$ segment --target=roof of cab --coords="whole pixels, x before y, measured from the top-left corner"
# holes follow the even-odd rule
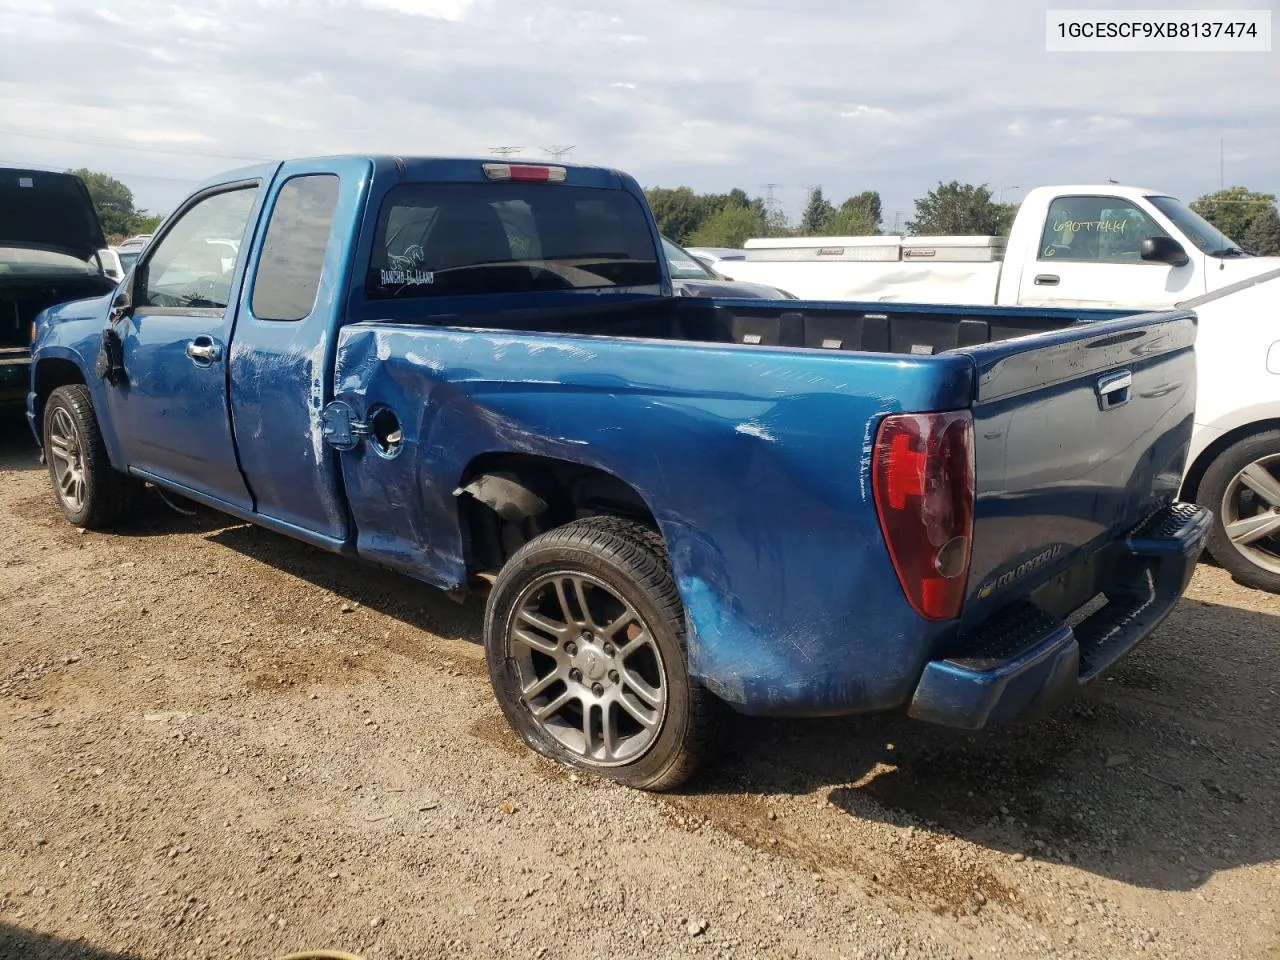
[[[382,154],[339,154],[333,155],[291,158],[259,163],[222,172],[204,181],[196,190],[203,190],[214,186],[246,180],[271,178],[284,163],[301,163],[340,160],[365,160],[371,162],[376,169],[399,168],[408,180],[414,179],[413,172],[425,172],[425,168],[462,170],[465,165],[479,165],[489,163],[564,167],[567,171],[594,179],[599,178],[612,179],[627,176],[617,169],[593,165],[552,162],[535,158],[513,157],[509,158],[430,155],[401,156]]]
[[[1118,196],[1124,198],[1136,198],[1148,196],[1166,196],[1167,192],[1138,186],[1110,183],[1104,184],[1072,184],[1041,186],[1028,191],[1027,197],[1045,194],[1057,195]]]

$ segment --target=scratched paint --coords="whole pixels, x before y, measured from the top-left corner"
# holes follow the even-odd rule
[[[463,338],[446,329],[363,323],[340,331],[337,364],[338,395],[361,411],[378,402],[396,409],[403,425],[404,453],[389,462],[361,448],[341,458],[361,554],[447,588],[465,583],[466,569],[454,491],[474,457],[497,451],[523,453],[592,466],[625,480],[649,504],[668,543],[679,589],[687,604],[692,669],[716,683],[719,694],[745,707],[744,697],[773,711],[873,709],[908,697],[925,644],[909,655],[848,661],[849,646],[907,643],[901,636],[860,636],[861,624],[880,624],[911,615],[883,549],[875,517],[859,490],[865,422],[878,414],[882,401],[851,385],[857,378],[827,373],[857,358],[778,349],[766,357],[726,345],[692,349],[677,344],[595,338],[589,350],[574,350],[554,335],[473,332]],[[903,378],[902,403],[940,404],[933,372],[919,365]],[[871,598],[885,620],[866,615]],[[733,497],[708,495],[730,483]]]
[[[691,670],[727,700],[748,712],[818,714],[880,709],[906,702],[926,663],[956,632],[958,625],[922,623],[907,606],[881,537],[868,483],[875,426],[888,413],[974,408],[979,440],[977,567],[1007,562],[1056,520],[1055,541],[1073,548],[1098,535],[1097,511],[1118,522],[1162,497],[1191,430],[1187,389],[1112,419],[1114,449],[1106,460],[1065,461],[1063,451],[1085,448],[1098,430],[1087,379],[1099,365],[1133,364],[1136,386],[1183,382],[1190,363],[1186,321],[1128,320],[1122,329],[1147,338],[1140,347],[1086,342],[1090,335],[1075,329],[928,357],[492,330],[512,300],[486,295],[423,304],[364,299],[362,277],[374,231],[360,228],[392,185],[406,179],[478,181],[479,165],[462,161],[339,158],[286,164],[281,171],[338,170],[344,183],[314,313],[298,324],[253,323],[242,300],[229,355],[234,448],[212,454],[213,431],[194,433],[234,499],[238,482],[253,505],[241,514],[336,550],[351,550],[443,588],[462,586],[469,576],[454,489],[478,456],[511,452],[581,464],[619,477],[648,505],[664,536],[686,612]],[[89,371],[108,308],[102,298],[52,312],[37,341],[37,357],[75,358],[90,385],[114,465],[133,468],[135,452],[175,424],[188,429],[203,412],[190,391],[181,335],[155,336],[137,370],[140,395],[171,397],[171,409],[132,417]],[[365,418],[376,404],[393,409],[402,424],[403,451],[392,460],[379,456],[367,442],[340,456],[318,442],[317,405],[339,397]],[[856,305],[797,302],[776,305],[681,297],[671,308],[681,321],[740,310],[830,323],[862,323]],[[671,290],[667,280],[659,289],[553,293],[537,301],[551,324],[589,297],[603,305],[650,307]],[[944,322],[967,317],[1062,326],[1103,315],[1010,308],[931,309]],[[634,180],[611,171],[574,168],[570,178],[589,186],[641,192]],[[237,173],[272,182],[274,165]],[[876,310],[892,316],[919,309],[884,303]],[[169,430],[165,440],[181,448],[182,432]]]
[[[774,442],[776,438],[765,425],[754,421],[748,421],[740,424],[735,428],[735,432],[749,436],[753,436],[766,442]]]

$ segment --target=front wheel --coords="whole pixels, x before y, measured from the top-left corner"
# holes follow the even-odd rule
[[[1241,584],[1271,592],[1280,592],[1280,431],[1270,429],[1247,436],[1224,450],[1211,463],[1199,485],[1196,501],[1216,514],[1206,546],[1214,559]]]
[[[43,442],[55,497],[66,519],[75,526],[96,530],[111,528],[127,517],[134,508],[142,486],[139,481],[114,469],[111,465],[96,417],[88,388],[80,383],[56,388],[46,401],[43,418]]]
[[[499,573],[486,608],[484,639],[492,686],[509,724],[534,751],[554,760],[643,790],[670,790],[690,777],[716,745],[726,716],[723,704],[688,675],[682,607],[660,536],[645,526],[609,516],[579,520],[537,537],[519,550]]]

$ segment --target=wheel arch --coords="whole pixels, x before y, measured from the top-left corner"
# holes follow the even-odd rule
[[[1222,433],[1201,450],[1185,473],[1181,489],[1182,499],[1196,503],[1201,482],[1212,463],[1227,449],[1247,437],[1270,430],[1280,430],[1280,415],[1240,424]]]
[[[610,515],[631,519],[660,530],[652,506],[636,487],[607,470],[594,465],[537,454],[501,452],[480,454],[472,459],[459,477],[456,490],[464,559],[469,575],[498,570],[524,543],[538,535],[587,516]]]
[[[56,355],[41,358],[37,361],[34,373],[33,427],[43,446],[43,421],[44,409],[50,395],[58,387],[76,384],[88,386],[88,381],[77,360],[67,356]]]

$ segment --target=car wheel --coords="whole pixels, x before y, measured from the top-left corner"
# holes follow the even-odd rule
[[[1206,544],[1212,557],[1238,581],[1244,585],[1272,592],[1280,592],[1280,431],[1270,430],[1247,436],[1221,452],[1206,471],[1197,491],[1197,502],[1211,510],[1216,517]]]
[[[43,418],[43,441],[52,484],[57,502],[67,520],[75,526],[96,530],[109,529],[128,517],[136,504],[142,484],[111,466],[87,387],[79,383],[56,388],[46,401]]]
[[[531,748],[548,758],[636,788],[659,791],[673,789],[693,774],[718,744],[728,712],[721,702],[688,675],[683,610],[660,535],[646,526],[611,516],[581,519],[537,537],[516,552],[497,576],[486,610],[484,641],[492,686],[509,724]]]

